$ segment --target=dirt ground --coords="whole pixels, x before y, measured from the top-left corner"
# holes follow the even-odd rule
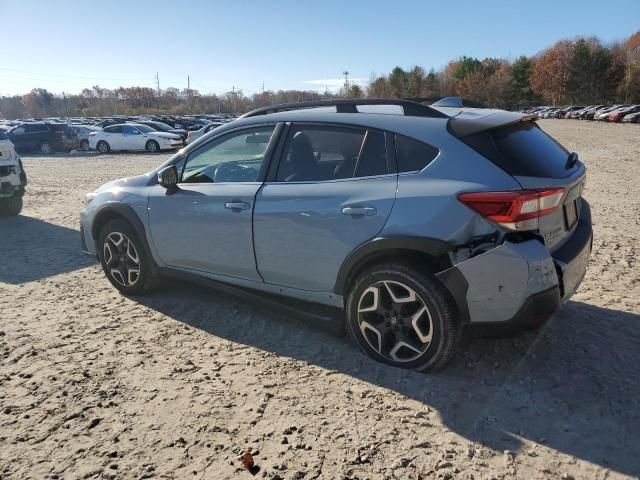
[[[110,286],[97,265],[79,252],[78,215],[85,193],[111,179],[145,172],[162,162],[166,155],[129,154],[75,157],[28,157],[23,160],[31,180],[22,216],[0,221],[0,478],[74,478],[337,479],[605,479],[636,478],[640,473],[640,244],[640,126],[549,119],[540,124],[570,149],[578,151],[588,168],[586,198],[591,202],[595,229],[594,251],[586,280],[574,298],[541,330],[511,339],[469,339],[452,365],[441,373],[426,375],[395,369],[372,362],[347,341],[323,327],[260,308],[212,290],[176,281],[146,298],[125,298]],[[250,474],[236,458],[248,448],[254,448],[256,468]]]

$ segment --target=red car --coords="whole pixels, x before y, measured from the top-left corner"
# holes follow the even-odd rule
[[[616,110],[607,116],[607,121],[612,122],[620,122],[624,116],[633,113],[640,112],[640,105],[634,105],[622,109]]]

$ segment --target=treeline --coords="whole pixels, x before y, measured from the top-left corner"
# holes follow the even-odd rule
[[[203,94],[196,90],[168,88],[159,92],[147,87],[124,87],[108,89],[97,86],[85,89],[79,94],[62,96],[37,87],[24,96],[0,97],[0,117],[9,118],[60,116],[103,116],[107,115],[165,113],[169,114],[226,113],[238,113],[262,106],[279,103],[342,97],[433,98],[455,95],[484,103],[488,106],[511,109],[543,104],[548,105],[614,103],[640,103],[640,30],[621,43],[605,45],[596,37],[563,40],[531,57],[521,56],[513,61],[496,58],[479,59],[465,56],[450,62],[441,70],[426,70],[419,66],[406,70],[396,66],[389,75],[379,76],[373,75],[367,87],[346,83],[337,94],[321,94],[314,91],[282,90],[246,95],[239,89],[221,95]]]

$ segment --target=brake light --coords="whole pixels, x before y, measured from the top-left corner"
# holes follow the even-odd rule
[[[90,131],[89,136],[95,136],[98,134],[95,132],[91,132]]]
[[[542,189],[515,191],[463,193],[458,195],[458,199],[470,208],[491,221],[511,230],[534,230],[538,228],[538,219],[553,212],[559,207],[565,192],[565,188],[553,188],[549,189]]]

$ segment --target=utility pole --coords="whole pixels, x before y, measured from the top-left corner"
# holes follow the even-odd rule
[[[190,87],[190,76],[188,76],[188,86],[187,90],[188,94],[189,110],[191,116],[192,114],[192,109],[193,111],[192,104],[192,93]]]
[[[68,121],[68,117],[69,117],[68,113],[66,97],[65,92],[62,92],[63,96],[64,103],[65,109],[65,115],[67,118],[67,123]]]
[[[161,93],[159,78],[159,74],[157,71],[155,78],[156,79],[157,93],[158,97],[160,97]]]

